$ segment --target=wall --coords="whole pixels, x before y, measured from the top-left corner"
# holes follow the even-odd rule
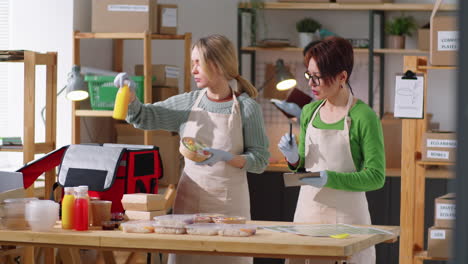
[[[26,49],[41,52],[54,51],[58,52],[57,90],[60,90],[66,83],[66,77],[71,65],[71,53],[73,21],[73,1],[49,0],[36,1],[32,0],[16,0],[10,2],[10,49]],[[9,119],[9,134],[22,136],[23,126],[23,64],[15,63],[9,63],[9,79],[8,84],[10,88],[8,98],[9,103],[8,108],[10,112]],[[57,116],[57,146],[70,143],[70,106],[62,94],[58,99]],[[37,66],[36,81],[36,137],[39,142],[44,140],[44,127],[39,114],[45,103],[45,66]],[[10,166],[17,169],[22,163],[22,155],[18,153],[9,153]]]

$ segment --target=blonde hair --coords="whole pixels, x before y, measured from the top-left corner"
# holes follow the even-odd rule
[[[192,49],[197,48],[200,54],[200,66],[202,67],[209,77],[214,76],[213,67],[223,74],[224,77],[229,81],[236,78],[238,84],[237,88],[234,92],[239,94],[245,91],[251,98],[255,98],[258,94],[257,90],[250,82],[239,75],[238,68],[238,61],[234,46],[230,40],[224,36],[215,34],[217,35],[212,35],[199,39],[192,47]]]

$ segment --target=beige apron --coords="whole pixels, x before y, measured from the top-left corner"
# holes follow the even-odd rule
[[[250,202],[246,170],[229,166],[226,162],[219,162],[210,167],[197,165],[189,159],[185,159],[185,167],[178,186],[174,207],[174,214],[209,213],[220,213],[233,216],[243,216],[250,220]],[[244,152],[242,123],[239,102],[233,93],[233,104],[231,114],[210,113],[198,107],[201,100],[208,90],[204,88],[196,100],[184,129],[182,137],[194,137],[212,148],[219,149],[238,155]],[[201,263],[206,264],[243,264],[252,263],[254,259],[246,257],[212,256],[169,254],[169,264]]]
[[[301,187],[296,210],[294,218],[294,222],[306,222],[328,224],[333,224],[337,223],[370,225],[371,221],[365,192],[353,192],[327,188],[328,187],[318,188],[306,185]],[[353,96],[350,94],[347,105],[347,113],[345,119],[343,130],[326,130],[314,128],[312,124],[314,119],[326,100],[317,108],[312,117],[306,131],[305,142],[305,167],[307,171],[315,172],[327,170],[341,172],[355,172],[356,170],[352,157],[350,145],[349,132],[349,128],[351,124],[351,119],[349,116],[349,111],[353,103]],[[346,263],[367,264],[375,264],[375,248],[373,247],[364,250],[352,256],[351,260]],[[312,260],[307,263],[329,263],[334,264],[336,261]],[[291,260],[291,263],[306,263],[305,260]]]

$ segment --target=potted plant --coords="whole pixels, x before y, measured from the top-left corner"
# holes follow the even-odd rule
[[[402,15],[402,16],[397,17],[387,23],[385,29],[386,33],[389,34],[388,41],[389,39],[389,48],[400,49],[405,49],[405,36],[411,36],[413,32],[418,28],[412,16],[406,16]]]
[[[320,23],[311,18],[303,18],[296,23],[296,28],[299,35],[299,47],[303,48],[312,41],[320,39],[320,35],[319,31],[321,27]]]

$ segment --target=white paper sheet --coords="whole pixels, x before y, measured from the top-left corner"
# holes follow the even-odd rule
[[[24,188],[23,183],[23,177],[22,173],[18,172],[10,172],[0,171],[0,193],[11,190]]]
[[[424,76],[417,76],[417,80],[409,79],[402,79],[402,75],[397,75],[395,85],[395,95],[394,116],[402,118],[423,118],[424,94]]]

